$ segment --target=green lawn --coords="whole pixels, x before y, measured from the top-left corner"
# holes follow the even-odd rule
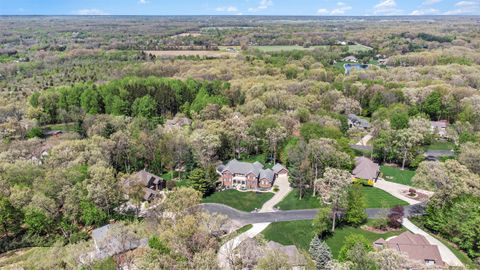
[[[399,168],[387,166],[381,166],[380,170],[383,175],[383,177],[385,180],[401,184],[408,185],[412,185],[411,180],[414,175],[415,175],[415,171],[407,170],[408,169],[402,170]]]
[[[399,205],[408,205],[408,203],[395,197],[384,191],[380,189],[373,187],[362,186],[362,190],[365,196],[366,204],[367,202],[367,208],[386,208],[384,207],[390,208]]]
[[[302,199],[303,200],[299,200],[298,191],[298,189],[294,189],[279,203],[275,206],[282,210],[287,210],[306,209],[310,209],[319,208],[320,206],[320,202],[318,198],[319,197],[312,197],[311,193],[306,193]]]
[[[384,239],[388,238],[392,236],[398,235],[405,230],[402,230],[380,234],[364,230],[360,228],[356,228],[348,226],[344,226],[339,228],[335,230],[334,234],[328,238],[327,237],[326,244],[330,247],[333,257],[336,259],[346,237],[353,234],[361,234],[373,244],[374,241],[380,238],[384,238]]]
[[[237,235],[238,234],[241,234],[251,229],[253,226],[252,224],[248,224],[236,230]]]
[[[452,150],[455,148],[455,144],[451,142],[445,141],[436,141],[431,144],[427,146],[426,147],[427,150]]]
[[[298,221],[278,222],[270,224],[262,233],[265,239],[277,242],[286,245],[294,245],[301,249],[308,250],[310,242],[314,235],[312,221],[308,220],[309,221]],[[343,244],[345,237],[352,234],[360,234],[365,236],[371,242],[383,237],[385,239],[392,236],[400,234],[404,230],[400,231],[390,232],[382,234],[375,233],[358,228],[347,226],[336,228],[335,233],[326,240],[326,242],[332,250],[332,253],[335,258],[338,256],[339,251]]]
[[[395,197],[384,191],[377,188],[372,187],[362,186],[362,190],[365,196],[365,199],[367,204],[367,208],[372,208],[393,207],[397,205],[407,205],[409,204]],[[309,209],[320,208],[320,203],[318,197],[313,197],[308,192],[300,201],[298,195],[298,191],[299,190],[295,189],[287,195],[280,203],[275,206],[283,210]]]
[[[311,220],[304,220],[300,221],[296,221],[278,222],[270,224],[262,233],[264,235],[265,239],[277,242],[284,245],[294,245],[301,249],[308,250],[310,242],[314,236],[313,228]]]
[[[66,132],[75,131],[75,123],[67,123],[63,124],[52,124],[43,126],[42,128],[44,128],[52,130],[60,130]]]
[[[268,193],[244,192],[240,192],[236,190],[227,190],[225,191],[217,192],[208,197],[203,199],[203,203],[217,203],[224,204],[239,210],[249,212],[253,211],[257,208],[261,208],[264,203],[273,197],[274,194],[269,192]]]

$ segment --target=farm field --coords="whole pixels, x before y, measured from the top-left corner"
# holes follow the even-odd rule
[[[166,50],[164,51],[145,51],[145,53],[149,54],[154,55],[157,57],[164,58],[168,58],[185,56],[186,57],[193,56],[191,57],[199,56],[197,57],[216,58],[226,58],[233,57],[237,55],[237,53],[233,52],[222,51],[218,51],[196,50]]]

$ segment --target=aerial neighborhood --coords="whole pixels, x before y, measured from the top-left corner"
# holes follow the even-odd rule
[[[21,0],[0,3],[0,269],[134,270],[141,269],[207,270],[373,270],[480,269],[480,3],[476,1],[405,1],[383,0],[361,1],[283,1],[275,0],[227,1],[105,1]]]

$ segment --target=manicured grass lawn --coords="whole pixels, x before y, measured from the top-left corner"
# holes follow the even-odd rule
[[[75,129],[75,123],[66,123],[64,124],[52,124],[43,126],[42,128],[44,128],[52,130],[60,130],[66,132],[74,131]]]
[[[399,205],[407,205],[409,204],[395,197],[384,191],[377,188],[371,187],[362,186],[362,190],[365,196],[366,203],[368,208],[379,208],[386,207],[390,208]],[[320,208],[320,202],[317,197],[313,197],[308,192],[300,201],[298,195],[298,191],[299,190],[295,189],[287,195],[280,203],[275,206],[283,210],[309,209]]]
[[[364,230],[360,228],[356,228],[348,226],[344,226],[336,229],[335,230],[334,234],[326,239],[326,244],[330,247],[333,257],[337,259],[337,257],[346,237],[353,234],[360,234],[364,236],[368,241],[373,243],[376,239],[382,238],[386,239],[392,236],[398,235],[404,231],[399,231],[389,232],[381,234],[382,233],[376,233]]]
[[[294,189],[279,203],[275,206],[283,210],[309,209],[319,208],[320,206],[320,202],[318,197],[312,197],[311,193],[309,193],[305,194],[303,198],[299,201],[298,189]]]
[[[312,221],[308,220],[306,221],[297,221],[279,222],[270,224],[262,233],[264,235],[265,239],[277,242],[284,245],[294,245],[301,249],[308,250],[310,242],[314,235]],[[383,237],[385,239],[392,236],[400,234],[404,230],[380,234],[364,230],[360,228],[356,228],[348,226],[344,226],[342,227],[336,228],[334,234],[327,238],[326,242],[332,250],[332,254],[336,258],[343,244],[344,240],[348,235],[355,234],[360,234],[365,236],[371,242]]]
[[[421,228],[437,239],[450,249],[459,260],[469,269],[480,269],[475,264],[467,255],[467,254],[456,247],[455,244],[451,243],[447,240],[438,235],[435,234],[431,232],[426,228],[424,227],[422,223],[421,218],[409,218],[409,220],[417,226]]]
[[[391,208],[398,205],[408,205],[408,203],[395,197],[384,191],[380,189],[373,187],[362,186],[362,190],[365,196],[366,204],[367,204],[367,208]]]
[[[412,185],[411,178],[415,175],[415,171],[407,170],[408,169],[402,170],[399,168],[392,167],[388,166],[381,166],[380,170],[383,175],[383,177],[385,180],[401,184],[408,185]]]
[[[296,221],[278,222],[270,224],[262,233],[264,235],[265,239],[277,242],[284,245],[294,245],[301,249],[308,250],[310,242],[314,236],[313,228],[311,220],[304,220],[300,221]]]
[[[456,147],[455,146],[452,142],[444,141],[435,141],[430,145],[426,146],[427,150],[452,150]]]
[[[225,191],[217,192],[208,197],[203,199],[203,203],[217,203],[224,204],[239,210],[243,211],[250,212],[256,209],[256,208],[260,209],[265,202],[272,198],[274,194],[269,192],[267,193],[245,192],[240,192],[236,190],[227,190]]]

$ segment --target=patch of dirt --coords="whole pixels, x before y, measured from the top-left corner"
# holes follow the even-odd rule
[[[427,201],[429,198],[429,196],[423,193],[418,192],[413,196],[411,196],[409,191],[408,190],[404,190],[403,192],[402,190],[402,194],[409,198],[410,198],[423,202]]]

